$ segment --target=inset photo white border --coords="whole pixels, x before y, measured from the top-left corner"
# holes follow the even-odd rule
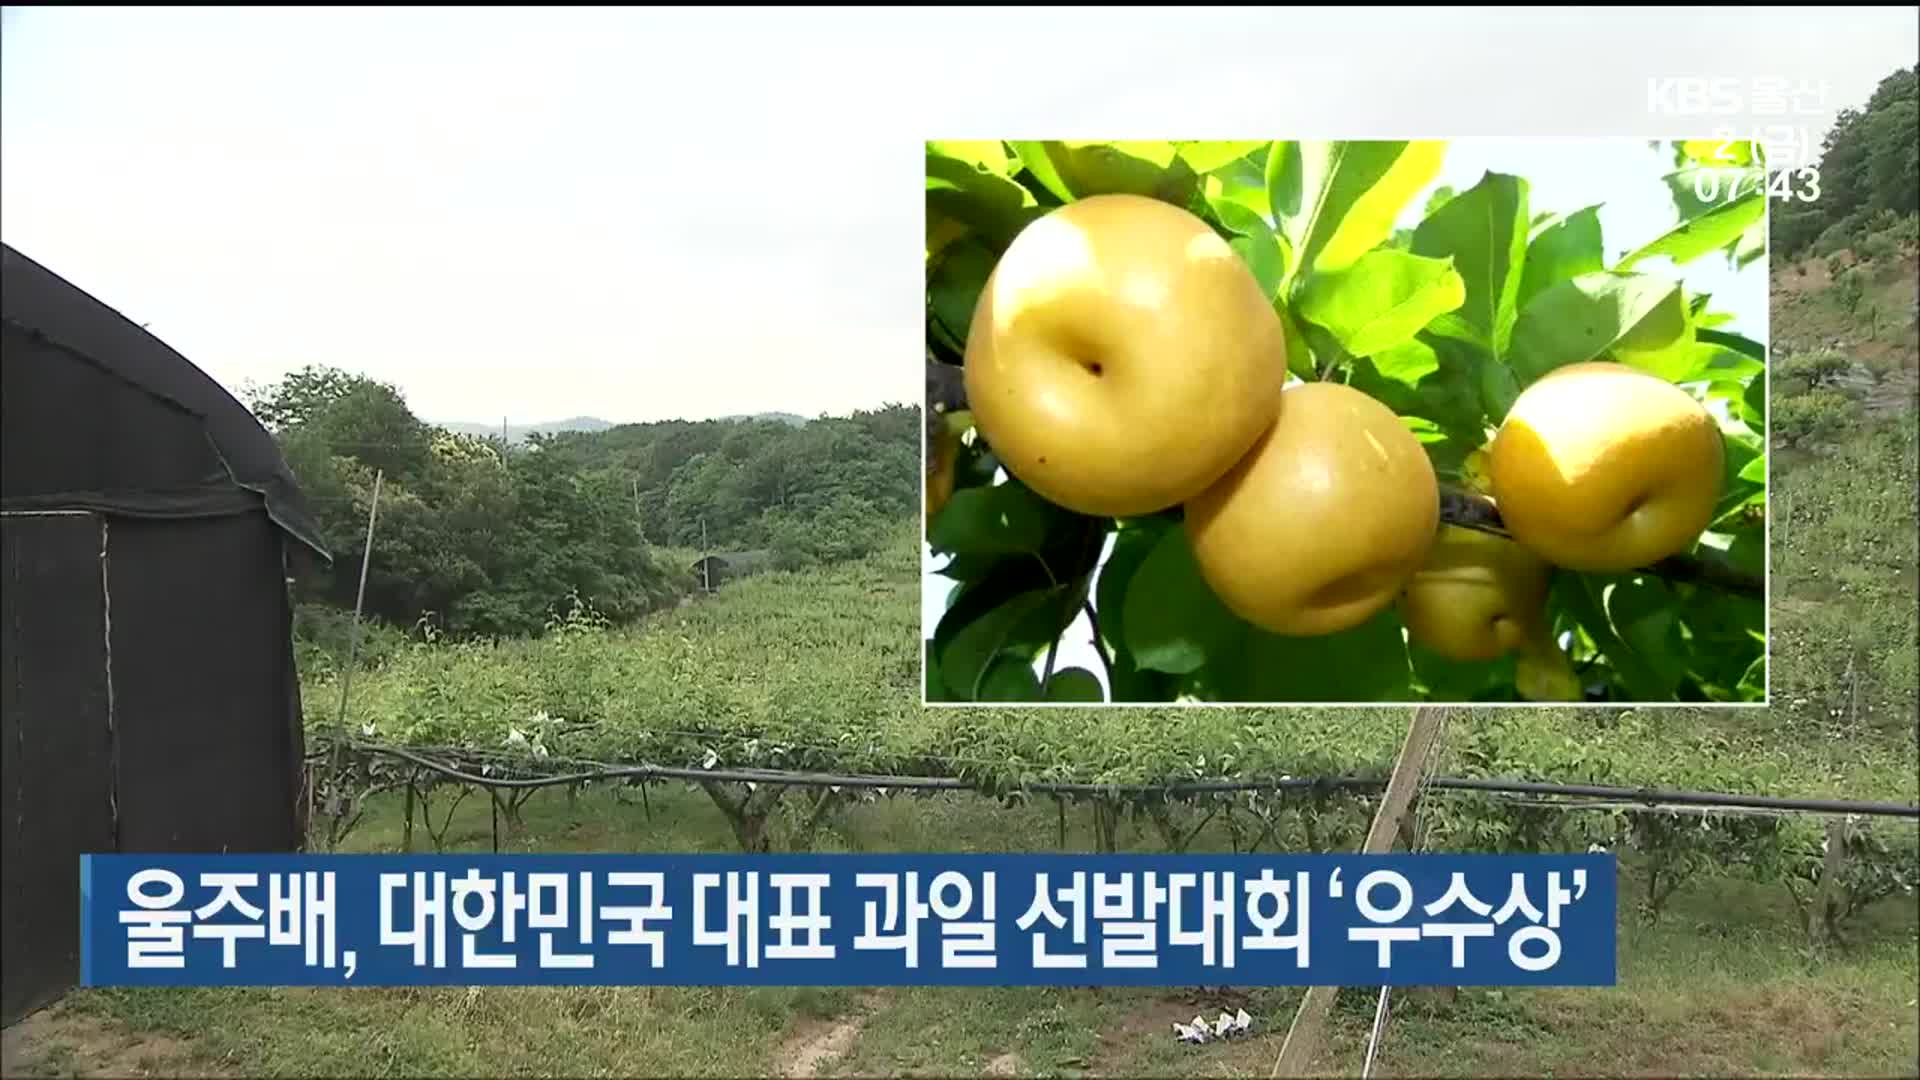
[[[1391,231],[1370,250],[1403,249],[1433,207],[1494,177],[1519,177],[1532,238],[1574,215],[1587,214],[1598,228],[1603,263],[1591,270],[1626,270],[1674,281],[1704,323],[1744,339],[1757,353],[1761,393],[1770,394],[1771,319],[1766,235],[1774,201],[1805,196],[1796,183],[1792,146],[1735,136],[1721,127],[1696,133],[1680,159],[1678,141],[1653,134],[1627,137],[1510,136],[1409,139],[1444,144],[1440,162],[1411,193],[1397,192]],[[1119,534],[1108,527],[1080,612],[1052,642],[1034,650],[1035,697],[969,699],[947,687],[932,695],[928,668],[940,664],[934,641],[952,600],[964,587],[965,574],[950,574],[954,556],[922,543],[922,703],[929,707],[1372,707],[1418,703],[1425,696],[1392,696],[1377,700],[1329,700],[1293,697],[1220,700],[1181,695],[1155,700],[1109,700],[1116,657],[1095,632],[1102,578]],[[1753,708],[1768,706],[1772,698],[1771,509],[1762,486],[1760,539],[1762,696],[1757,700],[1651,700],[1566,695],[1551,700],[1488,700],[1435,697],[1430,703],[1496,708],[1680,707]],[[1770,481],[1771,427],[1763,408],[1760,432],[1728,412],[1724,388],[1712,398],[1704,392],[1713,374],[1680,380],[1715,410],[1714,418],[1754,456]],[[1039,182],[1022,159],[1041,143],[1002,140],[945,143],[933,138],[921,143],[930,155],[1005,154],[1005,171],[1030,184]],[[1744,219],[1709,250],[1692,250],[1669,239],[1687,222],[1715,209]],[[1037,685],[1063,673],[1098,686],[1099,700],[1089,699],[1083,686],[1067,700],[1046,700]],[[1193,156],[1203,164],[1264,141],[1218,142]],[[936,301],[931,284],[927,312],[930,360],[936,335],[957,336],[932,314]],[[927,247],[947,242],[934,220],[944,214],[928,209]],[[1133,146],[1150,159],[1156,146],[1180,148],[1178,141],[1139,140]],[[1406,631],[1388,603],[1374,613],[1393,623],[1405,648]],[[1458,494],[1461,478],[1456,468],[1440,482],[1443,492]],[[1201,173],[1200,189],[1220,194],[1220,175]],[[922,446],[924,482],[929,474],[931,434]],[[1562,626],[1556,644],[1564,651],[1573,634]],[[1729,176],[1747,184],[1743,190],[1720,182]],[[943,322],[956,323],[963,312],[947,310]],[[1005,483],[1008,471],[1000,466],[991,482]],[[1294,654],[1306,661],[1316,656],[1310,646]],[[1163,672],[1162,685],[1180,682],[1180,676]],[[1288,376],[1289,387],[1302,382],[1298,372]],[[943,182],[929,176],[929,192]],[[1276,215],[1266,223],[1284,231]],[[951,626],[940,646],[950,645]]]

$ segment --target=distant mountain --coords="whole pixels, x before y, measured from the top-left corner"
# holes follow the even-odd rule
[[[592,416],[578,416],[563,420],[523,425],[508,424],[505,429],[510,444],[522,443],[533,434],[545,435],[566,432],[602,432],[621,425]],[[715,418],[719,422],[731,422],[753,420],[771,420],[797,427],[804,426],[809,420],[799,415],[783,412],[765,412],[753,414],[739,414]],[[452,433],[485,437],[499,435],[503,429],[500,425],[471,422],[449,422],[437,425]]]
[[[596,417],[579,416],[557,421],[520,425],[508,424],[505,429],[509,443],[522,443],[531,435],[537,434],[544,435],[565,432],[597,432],[607,430],[617,425]],[[480,436],[498,436],[502,430],[501,425],[469,422],[451,422],[438,425],[453,433]]]
[[[753,414],[738,414],[716,418],[723,421],[768,420],[782,422],[797,427],[801,427],[808,423],[808,419],[799,415],[783,412],[764,412]]]

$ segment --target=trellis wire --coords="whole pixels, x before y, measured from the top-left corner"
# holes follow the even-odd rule
[[[619,765],[550,758],[557,764],[584,764],[592,767],[569,772],[517,777],[478,775],[404,748],[356,741],[351,747],[362,752],[398,758],[464,783],[493,788],[536,788],[614,779],[702,780],[802,786],[916,790],[987,791],[980,783],[951,777],[848,774],[742,767],[713,769],[645,764]],[[1493,779],[1434,776],[1425,781],[1426,789],[1600,799],[1619,804],[1650,807],[1658,805],[1894,817],[1920,820],[1920,806],[1894,803]],[[1164,795],[1172,797],[1277,790],[1365,790],[1385,787],[1385,778],[1339,776],[1128,784],[1035,780],[1018,788],[1036,794],[1118,797]]]

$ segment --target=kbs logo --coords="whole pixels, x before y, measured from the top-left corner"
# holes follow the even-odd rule
[[[1735,115],[1741,112],[1744,104],[1742,96],[1743,82],[1733,77],[1651,77],[1648,81],[1648,109],[1653,114],[1696,116],[1705,115]]]

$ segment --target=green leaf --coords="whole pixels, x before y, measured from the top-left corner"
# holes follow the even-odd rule
[[[1515,677],[1515,659],[1511,655],[1491,662],[1461,662],[1442,656],[1414,643],[1409,643],[1408,653],[1417,681],[1425,688],[1427,700],[1439,702],[1466,702],[1478,700],[1503,688],[1511,690]]]
[[[1212,171],[1204,178],[1202,190],[1207,201],[1218,210],[1221,203],[1228,202],[1241,206],[1265,220],[1270,220],[1271,211],[1264,162],[1256,164],[1255,159],[1261,156],[1257,153],[1243,159],[1238,159]]]
[[[1719,355],[1718,347],[1701,350],[1687,304],[1684,288],[1676,287],[1658,306],[1614,342],[1610,352],[1613,360],[1639,368],[1673,382],[1690,381],[1704,377]]]
[[[1766,552],[1764,534],[1759,528],[1749,528],[1734,536],[1727,549],[1727,560],[1734,568],[1757,577],[1763,577],[1766,569]]]
[[[1051,679],[1045,684],[1044,699],[1051,702],[1085,702],[1096,703],[1105,701],[1105,694],[1098,679],[1093,672],[1083,668],[1075,667],[1054,672]]]
[[[930,215],[943,215],[978,230],[995,250],[1002,250],[1024,226],[1045,212],[1029,191],[1006,176],[989,168],[939,152],[930,143],[926,156],[926,212]]]
[[[1646,702],[1667,700],[1670,696],[1659,675],[1615,630],[1601,603],[1600,596],[1609,579],[1603,576],[1567,572],[1556,575],[1551,591],[1557,602],[1586,634],[1619,679],[1632,700]]]
[[[1280,704],[1319,702],[1364,703],[1412,701],[1413,674],[1397,613],[1390,606],[1357,627],[1339,633],[1310,637],[1287,637],[1251,629],[1235,648],[1221,649],[1209,671],[1223,699],[1247,703]]]
[[[1341,270],[1387,239],[1404,207],[1438,174],[1446,143],[1433,141],[1276,142],[1267,164],[1269,202],[1294,258],[1288,281],[1304,278],[1309,272]]]
[[[930,153],[952,159],[1004,177],[1009,174],[1009,160],[1005,144],[997,140],[968,141],[930,140],[927,145]]]
[[[1520,394],[1521,388],[1513,370],[1504,364],[1490,362],[1478,365],[1479,378],[1478,383],[1481,405],[1486,421],[1490,425],[1497,426],[1503,421]]]
[[[1695,341],[1682,339],[1667,348],[1644,354],[1621,350],[1615,358],[1675,383],[1712,382],[1717,379],[1738,380],[1744,377],[1751,362],[1716,346],[1702,345]]]
[[[1270,233],[1263,237],[1237,237],[1229,241],[1229,246],[1246,264],[1263,290],[1270,299],[1276,296],[1285,270],[1284,257]]]
[[[970,700],[985,702],[1023,702],[1039,700],[1039,679],[1029,663],[1022,659],[1010,656],[1001,656],[994,659],[980,683],[978,694]]]
[[[1320,378],[1311,344],[1300,321],[1289,306],[1282,306],[1279,310],[1286,345],[1288,372],[1306,381],[1313,381]]]
[[[1436,317],[1459,308],[1466,296],[1465,285],[1448,258],[1429,258],[1392,250],[1377,250],[1362,256],[1344,270],[1315,273],[1304,283],[1295,308],[1301,317],[1328,329],[1348,353],[1357,356],[1376,354],[1411,341],[1416,333]]]
[[[1126,522],[1115,534],[1111,552],[1097,572],[1094,603],[1101,636],[1117,652],[1128,656],[1125,631],[1125,606],[1126,596],[1141,566],[1158,545],[1169,528],[1178,528],[1177,524],[1160,517],[1137,522]]]
[[[944,674],[939,664],[938,653],[933,640],[929,639],[924,642],[924,684],[925,700],[929,702],[949,702],[957,699],[946,683]]]
[[[1028,661],[1020,654],[1022,646],[1031,646],[1031,642],[1022,642],[1017,632],[1023,623],[1057,599],[1055,589],[1044,589],[1020,593],[963,627],[955,634],[940,657],[940,667],[946,677],[948,689],[964,701],[984,700],[984,677],[999,660],[1009,657],[1024,666]]]
[[[1269,300],[1276,298],[1285,273],[1286,259],[1278,238],[1266,221],[1250,209],[1236,202],[1222,200],[1209,203],[1224,227],[1237,236],[1228,243],[1247,264]]]
[[[1303,380],[1326,379],[1332,374],[1348,371],[1355,359],[1328,330],[1316,324],[1302,320],[1294,320],[1298,335],[1305,345],[1314,366],[1310,372],[1301,375]],[[1290,360],[1295,358],[1291,353]]]
[[[1688,651],[1679,623],[1677,601],[1670,588],[1658,578],[1643,577],[1618,582],[1607,596],[1606,606],[1609,617],[1616,630],[1656,679],[1661,699],[1672,698],[1687,670],[1686,658]]]
[[[1678,303],[1684,316],[1684,302],[1678,283],[1655,275],[1604,272],[1579,276],[1545,287],[1520,313],[1513,331],[1509,357],[1524,386],[1558,367],[1591,360],[1607,352],[1665,304]]]
[[[1428,376],[1439,370],[1440,361],[1433,347],[1417,337],[1372,354],[1373,369],[1380,377],[1410,388],[1415,388]]]
[[[955,491],[930,528],[929,544],[935,551],[966,555],[1001,555],[1037,552],[1045,545],[1050,530],[1065,517],[1057,508],[1016,480],[999,484],[970,487]]]
[[[1723,430],[1723,465],[1722,490],[1713,515],[1716,522],[1740,508],[1755,491],[1755,482],[1747,479],[1743,475],[1750,464],[1757,459],[1764,459],[1764,446],[1757,436],[1749,439]]]
[[[1475,353],[1470,346],[1424,334],[1380,356],[1356,360],[1349,374],[1348,384],[1378,399],[1400,415],[1429,419],[1452,438],[1477,446],[1485,423],[1480,376],[1484,354]],[[1408,384],[1404,378],[1419,372],[1417,383]],[[1384,374],[1389,368],[1395,372],[1393,378]]]
[[[929,316],[954,347],[963,353],[978,300],[997,261],[996,253],[976,238],[966,237],[949,244],[930,269],[927,302]]]
[[[1192,166],[1180,157],[1171,141],[1118,141],[1112,142],[1046,141],[1029,150],[1029,144],[1015,144],[1022,160],[1043,184],[1069,201],[1099,194],[1130,194],[1159,199],[1183,207],[1199,189],[1199,176]],[[1047,171],[1036,165],[1036,160],[1044,160]]]
[[[1743,403],[1752,417],[1749,424],[1757,431],[1764,431],[1767,402],[1765,380],[1757,378],[1750,382],[1743,397]]]
[[[1764,657],[1765,603],[1760,598],[1739,596],[1715,589],[1692,590],[1682,598],[1677,612],[1692,642],[1692,674],[1708,687],[1721,691],[1716,696],[1723,700],[1752,700],[1742,685],[1753,665]],[[1764,687],[1764,669],[1759,673]]]
[[[1522,309],[1540,291],[1553,283],[1604,269],[1603,235],[1598,213],[1600,206],[1596,204],[1562,217],[1534,233],[1527,246],[1523,271],[1516,305]]]
[[[1768,252],[1768,224],[1763,214],[1761,219],[1749,226],[1734,245],[1731,255],[1735,267],[1742,269],[1754,261],[1766,256]]]
[[[1763,364],[1721,345],[1696,340],[1692,350],[1696,362],[1690,370],[1691,378],[1684,381],[1701,381],[1734,384],[1742,394],[1750,381],[1761,376],[1765,369]]]
[[[1452,199],[1415,229],[1411,250],[1414,254],[1434,258],[1449,258],[1465,283],[1465,299],[1457,312],[1436,322],[1434,332],[1482,346],[1497,360],[1505,358],[1515,319],[1522,272],[1527,249],[1529,188],[1526,181],[1516,176],[1489,172],[1473,187]]]
[[[1209,658],[1246,632],[1247,627],[1219,601],[1201,576],[1183,528],[1170,528],[1164,533],[1133,578],[1125,596],[1123,622],[1127,648],[1140,668],[1174,674],[1186,674],[1199,670]]]
[[[1677,266],[1738,241],[1747,230],[1764,219],[1766,212],[1766,196],[1758,189],[1734,201],[1720,204],[1686,221],[1622,259],[1615,269],[1630,270],[1643,259],[1665,256]]]
[[[1064,202],[1071,202],[1075,197],[1055,165],[1044,141],[1011,141],[1016,156],[1025,168],[1045,189]]]
[[[1259,140],[1245,141],[1204,141],[1180,141],[1173,144],[1180,157],[1197,173],[1207,174],[1245,157],[1265,143]]]
[[[1125,619],[1125,597],[1136,573],[1168,529],[1179,529],[1178,521],[1165,515],[1144,519],[1130,519],[1122,522],[1107,560],[1098,572],[1095,603],[1100,639],[1112,653],[1110,692],[1113,702],[1167,701],[1171,692],[1171,677],[1164,673],[1140,669],[1126,645]]]
[[[1698,340],[1727,348],[1762,364],[1767,361],[1766,348],[1758,342],[1737,333],[1708,329],[1701,329],[1696,332]]]

